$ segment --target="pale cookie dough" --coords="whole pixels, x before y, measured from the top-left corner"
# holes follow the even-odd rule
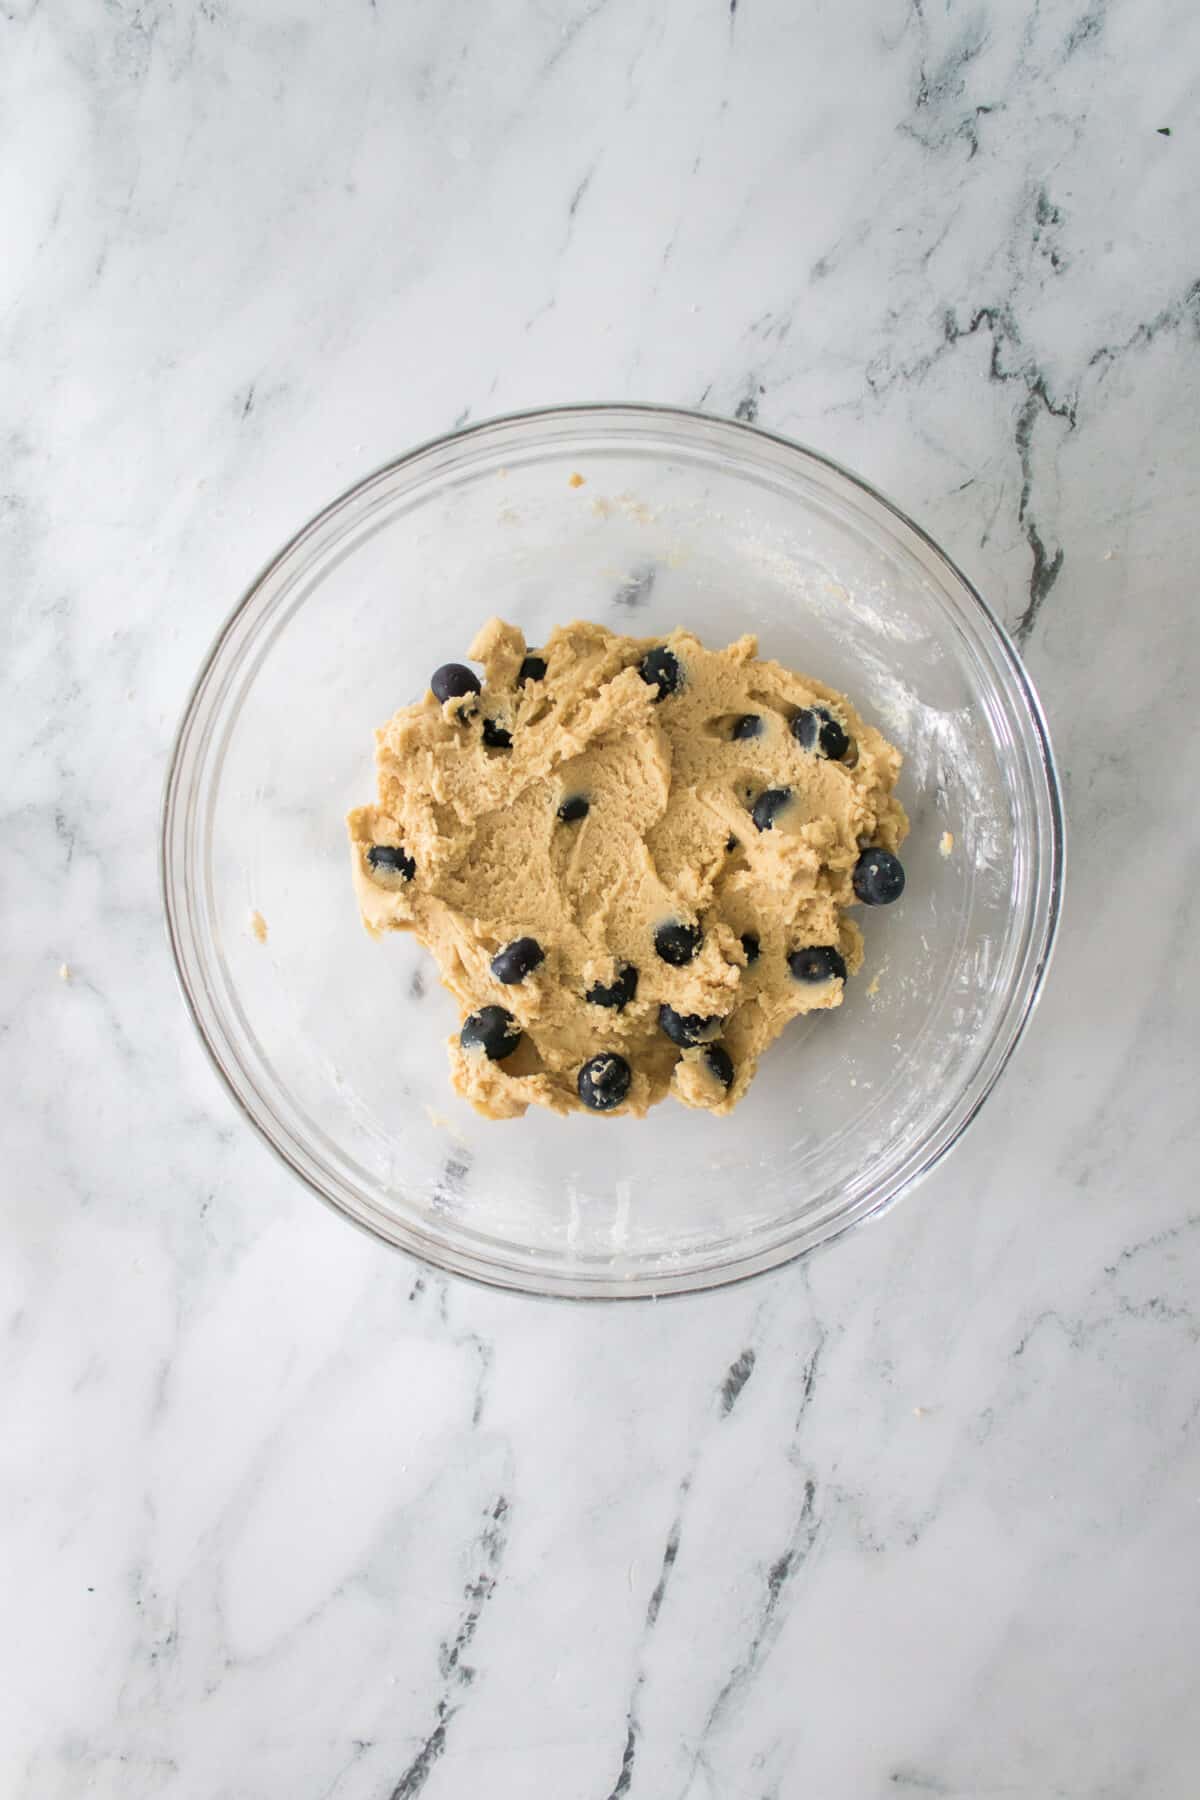
[[[877,854],[867,875],[892,899],[908,820],[894,794],[901,756],[840,694],[758,656],[752,635],[714,652],[682,629],[661,640],[623,637],[586,622],[560,628],[531,657],[517,628],[493,619],[478,634],[469,655],[486,667],[482,690],[439,703],[431,691],[377,732],[378,802],[348,815],[356,893],[368,931],[416,930],[466,1016],[501,1007],[513,1018],[484,1014],[491,1050],[450,1040],[452,1083],[486,1117],[519,1117],[532,1102],[563,1113],[591,1106],[640,1116],[669,1092],[688,1105],[725,1115],[746,1092],[761,1053],[795,1015],[841,1004],[845,980],[863,964],[861,932],[847,915],[869,846]],[[543,957],[526,971],[520,949],[493,973],[498,953],[528,938]],[[663,959],[659,946],[692,957],[680,966]]]

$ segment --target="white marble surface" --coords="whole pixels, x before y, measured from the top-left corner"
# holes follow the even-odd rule
[[[1200,1183],[1197,1179],[1197,435],[1197,20],[1187,0],[531,1],[7,1],[0,9],[0,316],[5,376],[0,465],[5,614],[3,961],[4,1258],[0,1267],[0,1791],[10,1800],[86,1795],[211,1800],[424,1800],[543,1795],[565,1800],[858,1800],[875,1795],[1193,1797],[1200,1788]],[[583,1310],[501,1296],[421,1273],[322,1210],[242,1127],[195,1044],[172,984],[155,883],[156,812],[167,745],[195,666],[240,586],[287,534],[356,475],[454,422],[553,400],[625,396],[740,412],[842,456],[927,522],[1017,628],[1056,732],[1074,837],[1065,928],[1051,986],[1015,1064],[959,1152],[887,1219],[777,1276],[702,1301]]]

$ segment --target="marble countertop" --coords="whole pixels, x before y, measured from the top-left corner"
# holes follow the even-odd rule
[[[1200,1780],[1200,1209],[1196,1122],[1198,334],[1197,14],[1180,0],[803,0],[330,3],[8,1],[0,10],[3,404],[0,497],[7,631],[3,829],[5,1250],[0,1266],[0,1553],[4,1562],[0,1788],[7,1800],[416,1800],[545,1795],[564,1800],[858,1800],[875,1796],[1194,1797]],[[1073,839],[1065,923],[1050,988],[1012,1067],[958,1152],[886,1218],[802,1263],[730,1292],[656,1306],[575,1308],[496,1294],[420,1271],[326,1213],[243,1127],[203,1058],[174,989],[156,891],[156,819],[167,746],[196,666],[237,592],[287,534],[360,473],[456,423],[549,401],[664,400],[756,420],[843,458],[920,518],[997,604],[1039,683],[1059,750]]]

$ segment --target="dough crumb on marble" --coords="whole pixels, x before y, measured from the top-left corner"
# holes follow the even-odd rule
[[[249,928],[255,939],[261,944],[265,944],[268,940],[269,928],[266,920],[258,910],[252,910],[249,915]]]
[[[895,790],[901,755],[838,691],[760,657],[753,635],[712,651],[683,628],[661,638],[631,638],[583,621],[557,628],[541,646],[527,646],[521,630],[494,618],[481,629],[468,654],[484,668],[481,689],[438,702],[430,690],[377,731],[378,800],[348,814],[354,886],[367,931],[412,930],[432,953],[469,1029],[449,1041],[452,1085],[488,1118],[520,1117],[529,1106],[641,1116],[668,1094],[688,1106],[725,1116],[746,1093],[761,1054],[795,1016],[836,1007],[864,957],[852,876],[867,847],[896,852],[908,830]]]
[[[952,856],[955,844],[955,838],[952,832],[947,830],[942,833],[939,843],[939,853],[945,860]]]

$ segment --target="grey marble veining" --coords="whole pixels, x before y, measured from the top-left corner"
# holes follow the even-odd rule
[[[1,502],[6,625],[3,831],[5,1254],[0,1264],[0,1535],[5,1569],[0,1789],[13,1799],[371,1800],[549,1794],[560,1800],[854,1800],[877,1795],[1188,1800],[1200,1769],[1200,1190],[1196,1178],[1198,406],[1197,17],[1171,0],[662,3],[248,5],[11,0],[0,10]],[[359,473],[459,421],[581,397],[659,399],[757,420],[839,456],[916,514],[986,592],[1019,638],[1052,720],[1073,831],[1067,912],[1053,982],[1014,1064],[957,1154],[886,1219],[776,1276],[699,1301],[582,1310],[475,1291],[392,1257],[320,1209],[242,1128],[191,1039],[164,948],[155,875],[157,805],[168,742],[197,663],[237,592],[289,532]]]

